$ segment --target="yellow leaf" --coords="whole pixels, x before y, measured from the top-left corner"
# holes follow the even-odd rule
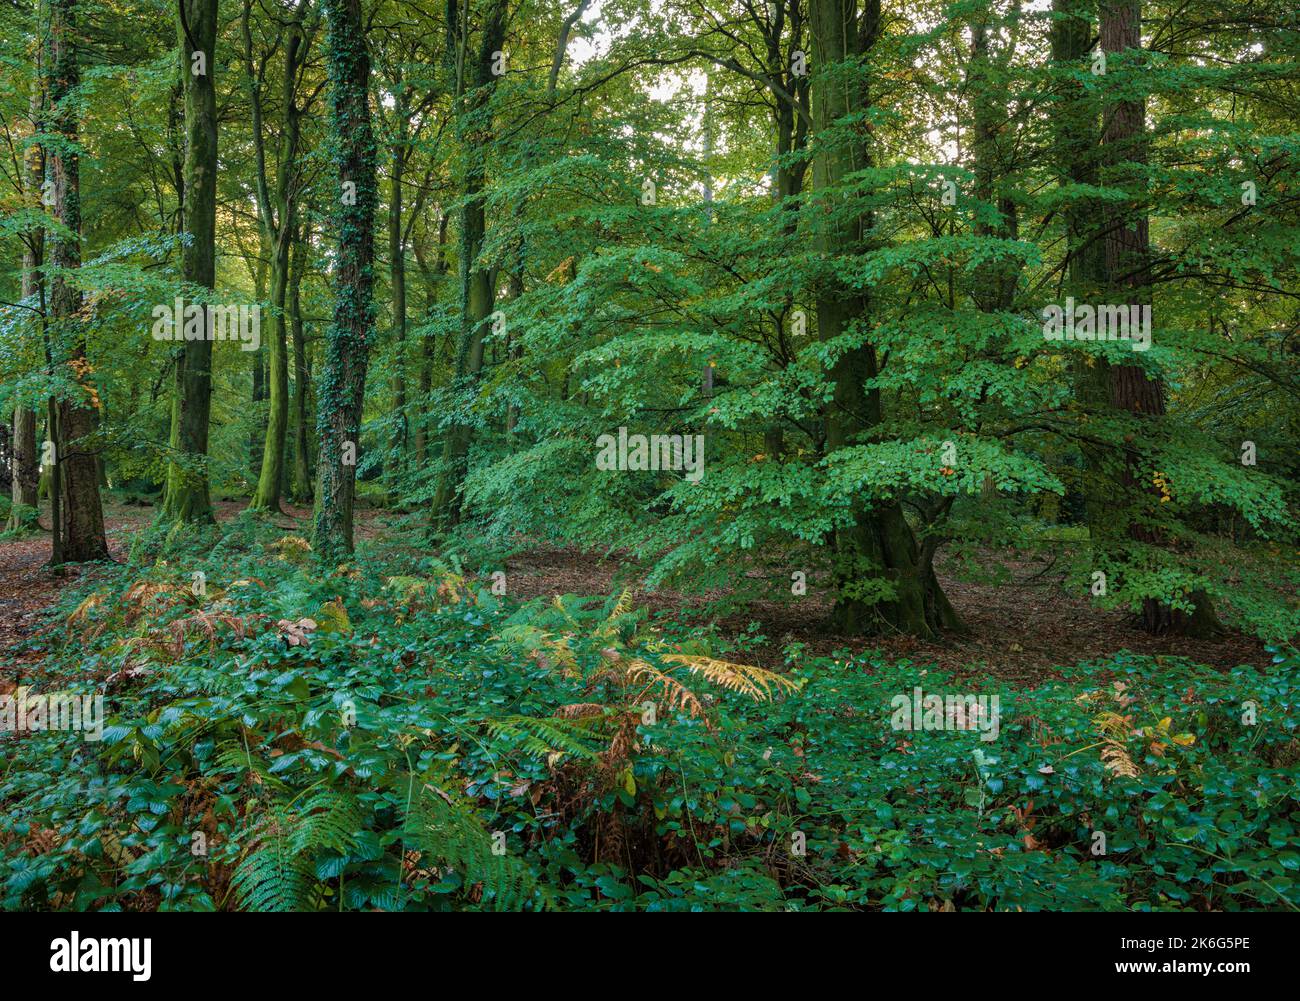
[[[347,612],[340,599],[335,599],[322,604],[316,616],[320,631],[328,633],[351,633],[352,627]]]

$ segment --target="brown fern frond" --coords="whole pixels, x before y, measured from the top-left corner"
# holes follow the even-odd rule
[[[279,559],[285,562],[297,565],[305,564],[312,551],[311,543],[303,537],[291,534],[282,537],[267,547],[277,552]]]
[[[87,625],[90,612],[95,608],[101,606],[107,596],[107,592],[94,592],[84,599],[69,616],[66,623],[69,633],[75,627]],[[82,631],[83,638],[92,639],[103,630],[105,623],[100,623]]]
[[[1122,739],[1130,735],[1132,731],[1132,717],[1120,715],[1110,711],[1104,711],[1093,718],[1094,724],[1102,735],[1113,738]]]
[[[757,701],[770,701],[778,691],[791,692],[798,690],[798,685],[783,675],[755,666],[729,662],[706,656],[675,654],[663,655],[661,659],[667,662],[686,666],[692,674],[701,674],[712,683],[747,696]]]
[[[636,659],[629,666],[627,674],[630,685],[645,681],[645,686],[641,693],[632,701],[639,702],[645,694],[657,686],[669,710],[679,708],[687,712],[694,718],[705,718],[704,706],[693,692],[676,679],[654,667],[644,660]]]
[[[1092,719],[1103,740],[1103,746],[1100,752],[1100,757],[1107,769],[1117,775],[1127,777],[1137,777],[1141,774],[1139,769],[1129,754],[1124,741],[1132,733],[1132,718],[1109,711],[1104,711]]]
[[[552,715],[562,718],[586,718],[605,714],[605,706],[599,703],[575,703],[565,705],[558,708]]]
[[[1121,744],[1115,741],[1108,740],[1100,751],[1100,756],[1106,767],[1117,775],[1127,777],[1136,777],[1140,776],[1140,771],[1127,752],[1126,748]]]

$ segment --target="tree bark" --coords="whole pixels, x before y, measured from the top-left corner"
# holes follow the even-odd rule
[[[392,390],[394,411],[400,421],[396,454],[391,453],[387,462],[390,500],[395,501],[398,490],[397,483],[404,466],[407,446],[405,346],[407,328],[406,309],[406,288],[403,231],[403,178],[407,155],[405,115],[409,114],[406,88],[400,88],[397,104],[398,138],[390,149],[390,199],[388,225],[388,244],[392,301],[394,349]]]
[[[330,127],[337,145],[339,189],[355,184],[355,199],[340,197],[337,220],[339,238],[333,321],[327,338],[325,364],[319,392],[318,425],[320,448],[315,536],[315,551],[327,561],[352,553],[356,468],[349,459],[357,450],[374,310],[373,301],[374,218],[377,200],[376,149],[368,101],[370,61],[362,25],[360,0],[324,0],[328,29],[331,110]]]
[[[35,521],[38,510],[39,467],[36,436],[37,416],[34,409],[19,405],[13,414],[11,508],[6,525],[6,531],[19,531],[29,519]],[[42,227],[36,226],[22,234],[23,251],[21,285],[22,302],[33,307],[41,297],[42,281],[39,269],[43,261],[44,245]],[[28,149],[25,159],[25,194],[32,205],[38,205],[45,171],[45,159],[43,147],[34,142]],[[30,103],[30,114],[33,131],[38,130],[42,111],[42,91],[38,83],[33,88]]]
[[[494,0],[486,17],[469,87],[457,100],[457,131],[467,150],[461,219],[462,324],[454,372],[457,388],[467,393],[476,385],[483,363],[483,345],[487,322],[495,306],[491,270],[477,261],[485,235],[485,205],[486,149],[490,136],[490,113],[488,107],[496,78],[491,73],[493,53],[500,50],[505,38],[507,5],[505,0]],[[446,531],[459,523],[461,512],[460,487],[465,475],[473,427],[462,419],[451,426],[444,444],[443,461],[432,506],[431,519],[435,532]]]
[[[294,430],[294,460],[290,485],[290,497],[299,502],[311,502],[313,491],[311,474],[308,402],[311,380],[307,356],[300,296],[301,284],[310,250],[310,226],[300,234],[300,239],[295,242],[292,260],[289,299],[295,371],[293,402]]]
[[[70,395],[57,401],[56,446],[64,522],[62,559],[72,563],[108,559],[95,455],[88,440],[97,428],[98,396],[91,381],[81,309],[82,295],[66,278],[67,273],[80,266],[80,228],[78,126],[75,99],[80,80],[76,33],[76,0],[50,0],[49,84],[51,130],[59,136],[59,146],[47,151],[50,179],[53,183],[53,216],[71,235],[50,234],[50,258],[54,272],[51,282],[51,323],[56,359],[64,358],[76,386]]]
[[[932,547],[919,548],[898,502],[884,500],[870,504],[861,500],[854,503],[852,524],[835,532],[833,572],[838,596],[832,615],[832,627],[847,633],[864,633],[892,629],[927,638],[962,626],[931,570]],[[852,142],[826,135],[839,119],[869,106],[869,89],[850,73],[814,82],[811,99],[815,131],[820,135],[813,163],[813,187],[826,200],[815,208],[821,214],[814,229],[818,248],[825,256],[836,257],[861,252],[872,221],[869,214],[831,215],[828,194],[841,186],[846,176],[871,165],[870,138]],[[880,393],[865,384],[878,373],[875,346],[866,343],[841,354],[830,372],[835,394],[825,413],[826,454],[848,446],[881,420]],[[814,65],[821,71],[868,53],[880,33],[880,0],[868,0],[860,21],[854,0],[810,0],[810,21]],[[827,342],[845,333],[851,324],[866,324],[872,307],[868,297],[828,280],[817,292],[818,337]],[[860,590],[864,580],[884,581],[889,594],[869,601]]]
[[[263,405],[267,400],[266,379],[267,342],[262,338],[257,350],[252,353],[251,397],[253,417],[253,426],[250,432],[248,454],[248,474],[255,488],[261,467],[266,435],[266,421]],[[258,257],[253,271],[255,299],[259,304],[266,301],[268,256],[264,228],[259,225]]]
[[[412,241],[415,255],[425,286],[425,320],[432,318],[448,268],[446,251],[449,216],[443,211],[439,217],[436,257],[431,266],[426,260],[419,240]],[[435,340],[425,335],[421,340],[419,375],[419,388],[421,407],[426,407],[432,385],[432,372],[435,353]],[[427,414],[422,411],[416,414],[413,431],[413,445],[417,466],[423,470],[429,458],[429,424]]]
[[[1104,243],[1106,285],[1115,304],[1151,305],[1149,223],[1142,192],[1134,191],[1133,203],[1109,207]],[[1148,161],[1144,98],[1111,101],[1105,109],[1102,137],[1103,160],[1107,168],[1145,166]],[[1110,405],[1139,419],[1159,418],[1165,415],[1165,395],[1161,379],[1150,377],[1141,365],[1108,365]],[[1144,598],[1140,622],[1145,631],[1156,634],[1171,633],[1206,636],[1223,631],[1207,595],[1200,591],[1190,596],[1195,610],[1186,614],[1154,598]],[[1108,55],[1141,50],[1141,0],[1102,0],[1100,11],[1100,44]],[[1125,493],[1140,504],[1140,493],[1152,494],[1150,462],[1138,447],[1128,449],[1122,476]],[[1131,518],[1128,537],[1142,545],[1159,546],[1167,543],[1161,533]],[[1121,180],[1116,183],[1135,187],[1140,182]]]
[[[290,256],[296,224],[297,163],[302,117],[306,109],[298,106],[297,90],[302,67],[310,47],[310,37],[304,27],[309,5],[306,0],[299,1],[288,24],[281,87],[282,124],[279,137],[273,190],[268,180],[260,82],[254,65],[249,0],[245,0],[241,17],[246,70],[250,80],[250,98],[256,165],[256,194],[264,242],[270,249],[270,323],[267,331],[268,357],[267,387],[269,391],[268,418],[258,480],[249,507],[253,510],[279,512],[285,483],[285,463],[289,421],[289,380],[288,309]]]
[[[187,283],[209,290],[215,289],[215,242],[217,135],[216,95],[214,82],[217,0],[178,0],[179,69],[184,90],[186,143],[184,166],[184,226],[191,239],[182,250],[182,276]],[[171,445],[178,458],[169,465],[163,508],[163,517],[184,522],[208,523],[213,521],[208,474],[208,443],[211,402],[212,335],[211,318],[204,309],[203,338],[184,341],[176,351],[176,370]],[[175,335],[180,335],[179,317]]]

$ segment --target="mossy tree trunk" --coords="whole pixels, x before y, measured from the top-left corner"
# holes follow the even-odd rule
[[[425,320],[432,318],[448,272],[447,249],[447,235],[449,216],[445,211],[440,213],[437,231],[436,257],[433,262],[427,262],[423,242],[418,239],[411,242],[425,290]],[[425,335],[421,340],[420,360],[418,378],[420,401],[427,401],[431,392],[436,340]],[[419,412],[413,422],[413,449],[416,463],[422,470],[429,458],[429,422],[427,414]]]
[[[265,64],[256,66],[250,21],[250,0],[245,0],[241,17],[246,72],[249,80],[252,127],[256,165],[255,189],[263,242],[270,250],[270,322],[266,329],[268,352],[268,416],[259,475],[249,509],[279,512],[285,484],[285,465],[289,423],[289,314],[290,256],[295,233],[298,190],[297,162],[302,118],[308,108],[299,105],[298,89],[303,67],[309,53],[312,33],[307,24],[309,0],[299,0],[281,31],[285,32],[280,101],[282,119],[277,146],[273,186],[268,178],[261,78]],[[275,40],[277,48],[282,38],[278,33]]]
[[[36,431],[37,417],[35,410],[30,407],[19,405],[13,414],[11,509],[5,528],[10,531],[20,529],[28,517],[34,520],[38,504],[39,465]],[[23,304],[36,310],[43,288],[40,270],[44,252],[43,227],[36,226],[21,235],[23,250],[21,282]],[[44,147],[34,142],[28,149],[25,156],[24,195],[33,207],[39,206],[45,167]],[[30,104],[30,114],[33,131],[38,131],[43,102],[41,86],[37,84],[33,88]],[[38,311],[30,314],[39,319]]]
[[[493,270],[478,260],[486,232],[485,203],[486,156],[491,130],[491,96],[496,78],[491,71],[494,55],[505,42],[507,0],[495,0],[486,13],[479,45],[463,87],[458,87],[457,110],[457,132],[466,150],[462,183],[463,205],[461,212],[460,259],[462,282],[461,328],[454,370],[456,387],[467,396],[473,392],[483,365],[485,334],[494,305]],[[459,522],[461,513],[460,488],[466,472],[467,458],[474,430],[463,417],[451,426],[444,443],[443,459],[430,516],[435,532],[449,530]],[[462,35],[448,42],[464,52],[468,50],[468,40]],[[447,10],[456,10],[452,1]]]
[[[390,500],[395,501],[399,489],[397,484],[404,470],[408,436],[406,412],[406,336],[407,332],[405,251],[403,224],[403,189],[405,167],[409,154],[408,137],[410,97],[409,87],[399,85],[396,100],[397,136],[390,149],[390,190],[388,226],[388,242],[392,304],[392,327],[394,343],[392,390],[394,412],[399,422],[397,445],[386,462]]]
[[[835,532],[833,562],[837,598],[831,625],[841,632],[862,633],[892,630],[925,637],[961,628],[961,622],[939,586],[931,565],[935,544],[919,546],[897,500],[854,501],[851,523]],[[812,113],[817,142],[813,165],[813,185],[822,200],[813,209],[818,215],[815,231],[818,251],[830,258],[862,252],[867,246],[872,220],[868,213],[846,214],[827,195],[843,186],[846,175],[869,168],[872,154],[869,136],[851,140],[830,133],[840,119],[869,107],[869,88],[847,64],[868,54],[880,36],[880,0],[868,0],[860,17],[854,0],[811,0],[809,17],[815,78],[812,87]],[[865,343],[841,353],[830,373],[835,392],[825,414],[826,454],[857,443],[882,419],[880,393],[866,385],[878,372],[875,346]],[[870,296],[828,279],[818,290],[817,311],[819,338],[829,342],[870,319]]]
[[[188,283],[211,291],[215,286],[215,233],[217,149],[217,121],[215,88],[217,13],[217,0],[178,0],[179,67],[184,93],[185,135],[183,221],[190,238],[182,250],[182,278]],[[164,519],[203,523],[213,521],[208,474],[208,443],[212,385],[211,374],[213,349],[211,319],[205,309],[203,338],[183,341],[176,350],[175,389],[172,417],[171,446],[177,458],[169,465],[163,507]]]
[[[257,349],[252,355],[251,401],[253,418],[248,441],[248,474],[255,486],[261,467],[266,435],[265,403],[267,398],[266,387],[266,363],[267,347],[266,338],[261,338]],[[260,304],[266,300],[268,254],[263,228],[259,226],[259,241],[256,261],[253,268],[254,298]]]

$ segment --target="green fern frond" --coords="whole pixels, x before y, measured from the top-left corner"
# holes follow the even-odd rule
[[[586,742],[600,742],[605,735],[601,724],[591,717],[569,718],[540,718],[517,715],[484,721],[485,726],[493,736],[516,741],[521,750],[528,754],[545,759],[558,754],[590,759],[597,757],[599,751]]]
[[[453,791],[456,786],[435,773],[423,776],[407,775],[410,805],[402,829],[404,850],[418,852],[424,865],[427,860],[454,869],[462,875],[465,885],[478,891],[478,902],[498,911],[520,910],[536,894],[536,883],[531,871],[522,860],[494,851],[494,838],[479,819],[474,804]]]

